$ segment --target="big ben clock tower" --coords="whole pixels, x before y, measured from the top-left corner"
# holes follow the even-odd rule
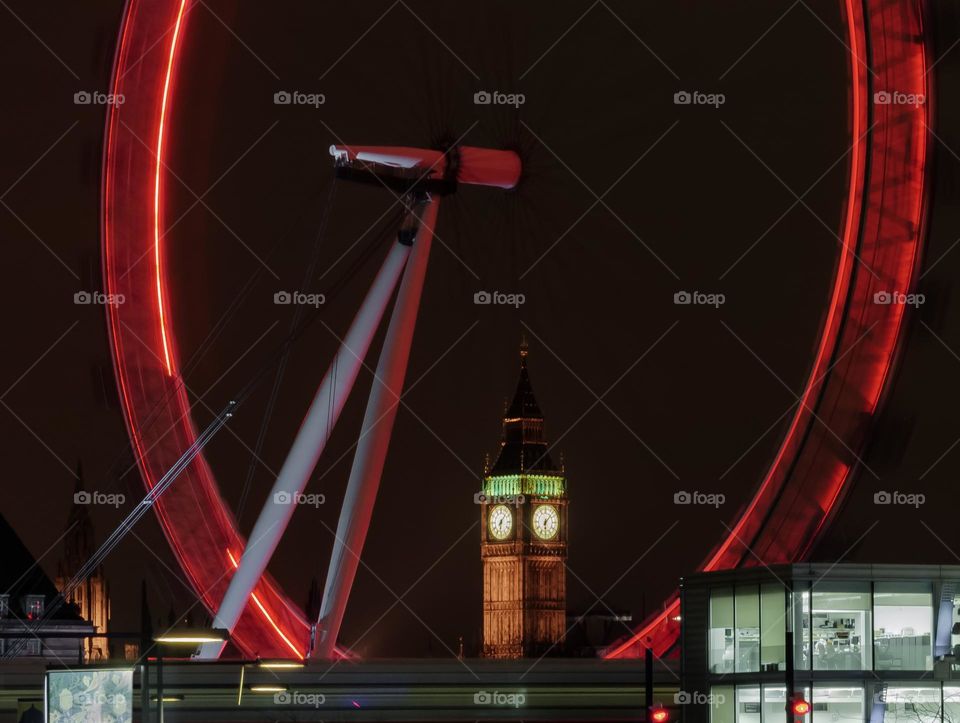
[[[478,498],[481,503],[481,554],[483,569],[483,656],[496,658],[531,657],[560,652],[564,637],[566,620],[567,497],[564,470],[552,462],[545,437],[543,416],[534,396],[527,367],[527,350],[525,344],[521,348],[520,377],[514,398],[504,416],[500,449],[495,462],[484,471],[483,489]]]

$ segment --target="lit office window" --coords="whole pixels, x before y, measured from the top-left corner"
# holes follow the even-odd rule
[[[736,713],[737,719],[736,723],[762,723],[762,710],[759,685],[744,685],[736,687]],[[783,715],[780,716],[782,721]]]
[[[941,693],[940,684],[916,684],[912,685],[890,685],[880,694],[884,703],[884,723],[940,723]]]
[[[794,665],[797,670],[807,670],[811,669],[810,626],[810,591],[797,589],[791,595],[791,611],[794,646]],[[798,586],[805,586],[809,583],[799,583]]]
[[[815,685],[813,692],[812,705],[812,723],[820,723],[824,721],[832,721],[861,722],[865,720],[865,701],[864,688],[862,684],[857,684],[848,686],[826,685]]]
[[[776,671],[785,669],[786,599],[784,587],[778,583],[712,588],[710,596],[709,648],[709,664],[711,673]]]
[[[748,585],[735,587],[735,672],[759,672],[760,668],[760,590],[759,585]]]
[[[764,685],[762,691],[762,712],[763,718],[766,723],[770,723],[783,720],[785,708],[787,701],[786,687],[782,685]]]
[[[786,620],[787,614],[785,588],[778,582],[762,585],[760,589],[760,638],[761,644],[760,655],[761,671],[771,671],[784,670],[786,661],[785,654]]]
[[[709,701],[710,711],[710,723],[736,723],[735,710],[736,710],[735,695],[735,690],[734,686],[713,686],[710,690],[710,697]]]
[[[871,670],[870,654],[871,604],[869,583],[843,583],[823,582],[815,585],[812,594],[812,611],[810,630],[813,670]]]
[[[878,582],[875,586],[874,595],[875,618],[874,631],[876,670],[932,670],[932,647],[933,603],[930,583],[909,583],[905,582],[885,583]]]
[[[711,673],[734,673],[734,596],[732,587],[712,588],[710,599],[709,661]]]
[[[951,634],[950,638],[951,650],[955,660],[953,666],[956,671],[960,657],[960,595],[955,595],[952,602],[951,625]]]

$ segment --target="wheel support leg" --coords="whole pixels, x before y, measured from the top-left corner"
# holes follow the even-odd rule
[[[410,258],[406,267],[379,360],[358,443],[338,524],[317,625],[317,641],[312,651],[312,657],[331,659],[369,526],[396,415],[400,402],[439,203],[436,198],[425,201]]]
[[[232,631],[246,606],[251,594],[264,572],[292,516],[298,498],[302,493],[315,467],[355,381],[367,352],[410,254],[410,246],[395,242],[389,252],[322,381],[250,536],[244,552],[214,619],[213,627]],[[226,644],[220,642],[203,644],[195,657],[202,659],[218,658]]]

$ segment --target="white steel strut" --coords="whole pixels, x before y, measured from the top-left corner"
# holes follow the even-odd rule
[[[214,619],[213,627],[232,631],[240,617],[254,588],[261,577],[286,528],[307,483],[338,419],[410,253],[410,246],[394,242],[332,362],[329,366],[250,536],[240,561]],[[202,644],[196,658],[218,658],[226,642]]]
[[[401,397],[439,204],[439,200],[435,198],[425,202],[412,252],[407,264],[386,334],[367,406],[339,520],[317,624],[317,642],[312,651],[312,657],[328,658],[332,656],[370,522],[383,470],[392,430]]]
[[[233,630],[277,546],[341,412],[398,281],[402,277],[374,379],[338,525],[311,653],[312,657],[332,657],[369,526],[403,386],[439,205],[438,197],[427,191],[449,191],[461,183],[512,189],[520,181],[520,158],[513,152],[459,146],[444,152],[403,147],[332,146],[330,151],[340,169],[359,172],[389,187],[404,187],[407,199],[413,201],[398,239],[385,260],[324,377],[251,534],[243,554],[214,619],[214,628]],[[226,643],[204,643],[196,658],[218,658]]]

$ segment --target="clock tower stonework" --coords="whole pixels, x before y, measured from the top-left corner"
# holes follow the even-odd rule
[[[481,524],[481,555],[483,571],[483,656],[493,658],[537,657],[561,652],[566,624],[566,570],[568,505],[566,479],[563,468],[552,463],[545,435],[543,416],[533,392],[527,367],[527,351],[525,345],[521,349],[520,377],[514,397],[504,416],[500,449],[495,462],[484,470],[483,490],[475,497],[480,502]]]

